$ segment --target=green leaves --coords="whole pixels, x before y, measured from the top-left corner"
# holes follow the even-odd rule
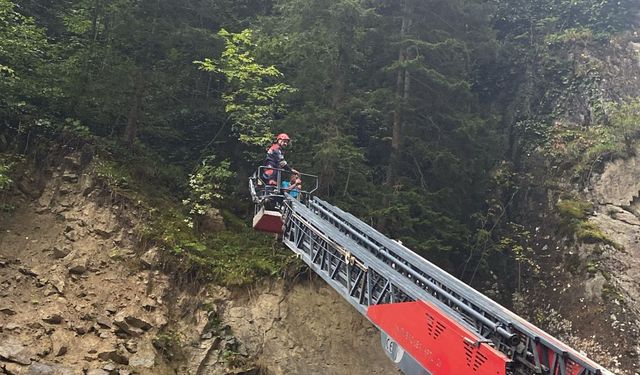
[[[257,45],[253,42],[251,29],[246,29],[239,33],[231,33],[222,28],[218,34],[224,41],[225,48],[219,59],[213,60],[208,58],[203,61],[194,61],[202,70],[222,75],[226,81],[222,98],[225,105],[225,111],[231,120],[234,132],[241,142],[251,145],[264,145],[272,139],[271,125],[275,115],[284,113],[284,106],[282,100],[282,95],[295,91],[289,85],[277,81],[284,76],[275,66],[263,66],[257,62],[255,56]]]
[[[187,224],[193,228],[193,219],[206,214],[209,209],[213,207],[214,202],[223,200],[231,187],[229,184],[234,174],[230,168],[230,163],[227,159],[217,163],[214,157],[206,157],[200,164],[193,173],[189,175],[188,185],[189,189],[189,197],[183,200],[183,204],[188,207],[191,218],[187,220]]]
[[[41,96],[45,89],[39,73],[44,68],[46,52],[49,48],[48,43],[43,30],[37,27],[32,19],[24,16],[15,10],[15,4],[8,0],[0,0],[0,114],[4,113],[11,114],[20,110],[22,98],[27,97],[31,98]]]
[[[7,190],[11,185],[13,181],[10,177],[10,173],[14,165],[15,164],[3,155],[0,155],[0,192]]]

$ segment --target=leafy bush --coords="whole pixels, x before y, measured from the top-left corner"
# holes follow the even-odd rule
[[[213,202],[224,198],[224,192],[228,190],[229,184],[234,174],[230,169],[230,163],[227,159],[216,164],[215,157],[206,157],[189,177],[188,185],[189,191],[189,197],[183,200],[183,204],[188,207],[191,218],[186,222],[193,228],[193,220],[195,215],[204,215],[211,206]]]
[[[22,161],[23,157],[19,155],[7,153],[5,154],[0,154],[0,192],[8,190],[14,182],[11,175],[16,165]]]
[[[609,116],[610,127],[614,136],[618,142],[623,141],[626,146],[630,146],[631,141],[637,138],[640,133],[640,97],[636,97],[615,103],[606,103],[605,108]]]
[[[91,132],[88,126],[84,125],[81,121],[76,119],[66,118],[62,126],[62,131],[74,137],[82,139],[87,139],[91,137]]]

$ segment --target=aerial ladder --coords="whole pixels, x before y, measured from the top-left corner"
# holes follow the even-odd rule
[[[300,257],[307,265],[380,330],[382,346],[386,354],[405,375],[614,375],[583,355],[418,255],[398,242],[387,237],[354,216],[313,195],[318,186],[317,176],[302,174],[305,180],[314,180],[313,188],[299,193],[295,198],[285,189],[265,186],[258,176],[264,167],[260,167],[257,173],[249,179],[249,186],[255,207],[253,226],[257,230],[279,234],[285,245]],[[283,171],[278,171],[278,187]]]

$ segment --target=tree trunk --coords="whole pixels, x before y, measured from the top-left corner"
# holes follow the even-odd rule
[[[398,57],[398,69],[396,78],[395,101],[395,106],[393,116],[393,121],[391,147],[391,153],[389,163],[388,172],[384,184],[390,187],[392,187],[397,178],[398,171],[400,163],[400,150],[402,142],[403,112],[405,103],[409,96],[410,82],[410,75],[406,65],[408,58],[408,50],[405,45],[401,45]],[[410,24],[409,12],[407,0],[404,0],[402,10],[402,19],[400,32],[399,36],[402,43],[409,30]],[[378,223],[378,229],[382,231],[388,231],[393,232],[393,224],[392,219],[383,216]],[[385,194],[382,203],[383,207],[391,207],[391,195]]]
[[[144,79],[142,73],[137,73],[134,79],[134,96],[127,117],[127,122],[124,133],[124,141],[130,146],[132,146],[137,136],[139,130],[142,107],[142,101],[144,93]]]
[[[92,21],[92,29],[91,33],[92,37],[91,49],[93,49],[93,47],[97,41],[98,39],[99,32],[98,25],[99,17],[102,13],[102,1],[100,0],[96,0],[94,4],[93,14]]]
[[[399,160],[400,149],[402,141],[402,131],[404,119],[403,116],[403,110],[406,102],[409,96],[410,82],[410,74],[406,67],[406,63],[408,58],[408,50],[405,46],[401,46],[399,51],[398,60],[398,68],[396,82],[396,96],[394,113],[393,118],[393,122],[391,146],[392,147],[388,173],[387,178],[387,184],[391,184],[396,177]],[[410,22],[407,1],[405,0],[403,6],[402,20],[400,34],[400,38],[402,41],[407,34],[410,26]]]
[[[331,114],[327,121],[326,132],[323,136],[325,142],[333,142],[343,134],[339,124],[341,107],[345,96],[345,77],[344,66],[346,66],[344,49],[340,46],[338,46],[336,61],[332,69],[333,82],[330,93],[331,103]],[[336,184],[338,173],[336,169],[335,161],[321,163],[320,168],[320,172],[321,190],[324,194],[329,195],[338,188]]]

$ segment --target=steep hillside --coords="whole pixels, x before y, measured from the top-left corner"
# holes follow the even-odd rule
[[[14,197],[4,199],[16,209],[2,214],[0,240],[0,373],[11,375],[32,374],[291,374],[295,373],[352,374],[391,373],[395,371],[382,351],[377,331],[330,288],[308,276],[299,275],[297,282],[274,281],[252,286],[228,288],[201,282],[187,282],[174,268],[175,256],[155,248],[143,248],[138,230],[150,213],[134,202],[109,190],[92,172],[93,165],[82,167],[78,156],[67,156],[61,166],[42,172],[40,178],[30,172],[19,177]]]
[[[595,89],[587,96],[583,90],[565,92],[565,111],[554,113],[554,127],[546,142],[526,158],[524,169],[527,175],[521,208],[522,221],[529,223],[533,235],[534,262],[525,293],[532,296],[524,314],[534,322],[576,347],[586,352],[597,361],[619,374],[635,374],[640,366],[640,306],[639,302],[640,286],[637,281],[640,271],[639,255],[640,225],[638,203],[640,174],[637,143],[639,116],[637,100],[640,90],[640,51],[637,33],[629,33],[612,39],[604,46],[582,45],[579,54],[570,53],[575,70],[586,74],[573,79],[576,86],[587,83]],[[584,80],[589,75],[598,79]]]

